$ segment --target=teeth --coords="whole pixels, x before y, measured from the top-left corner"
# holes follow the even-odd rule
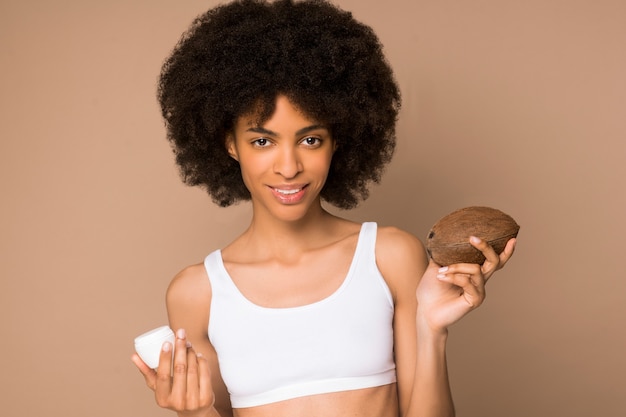
[[[302,190],[300,189],[287,190],[275,189],[278,193],[286,195],[289,195],[294,194]]]

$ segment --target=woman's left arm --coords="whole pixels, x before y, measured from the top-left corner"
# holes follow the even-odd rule
[[[504,251],[499,256],[487,242],[472,237],[469,242],[485,255],[486,260],[482,265],[474,264],[454,264],[447,267],[441,267],[431,261],[420,281],[416,293],[418,305],[416,317],[417,339],[417,353],[415,379],[411,394],[411,399],[406,416],[455,416],[448,380],[445,348],[447,340],[448,327],[482,304],[485,298],[485,284],[495,271],[503,267],[513,254],[516,239],[511,239],[507,244]]]
[[[391,290],[395,300],[394,335],[400,409],[401,416],[455,416],[448,378],[446,356],[447,328],[483,302],[485,295],[484,285],[494,272],[504,266],[513,253],[515,240],[509,241],[503,253],[499,257],[487,243],[473,239],[472,244],[484,253],[487,259],[482,266],[474,264],[456,264],[444,269],[434,263],[428,263],[424,249],[420,241],[410,234],[391,228],[383,228],[377,243],[377,260],[379,267]]]

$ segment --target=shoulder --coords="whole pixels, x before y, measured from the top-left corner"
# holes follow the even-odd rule
[[[194,310],[204,305],[208,305],[211,297],[211,289],[207,274],[203,263],[198,263],[187,267],[178,273],[172,280],[167,290],[166,298],[168,310],[176,309],[177,310]]]
[[[406,267],[412,265],[425,270],[428,261],[423,243],[417,237],[410,233],[395,227],[378,227],[376,246],[376,258],[380,268],[388,269],[398,265]]]
[[[414,294],[412,289],[416,288],[428,264],[428,260],[424,246],[418,238],[410,233],[395,227],[379,227],[377,232],[376,249],[376,261],[379,269],[390,289],[396,301],[398,296],[407,292]]]
[[[398,257],[409,254],[419,255],[425,258],[426,254],[423,244],[417,237],[410,233],[396,227],[391,227],[387,226],[383,227],[377,227],[377,241],[376,246],[377,254],[380,254],[386,257]]]

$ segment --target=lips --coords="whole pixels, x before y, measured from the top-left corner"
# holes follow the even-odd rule
[[[274,187],[270,186],[270,188],[274,197],[284,204],[293,204],[298,202],[302,200],[306,192],[307,185],[283,185]]]

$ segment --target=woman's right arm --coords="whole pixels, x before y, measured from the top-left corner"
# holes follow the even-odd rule
[[[133,358],[146,380],[147,385],[154,391],[157,403],[162,407],[176,411],[180,417],[232,417],[232,410],[228,394],[220,373],[216,353],[208,338],[208,325],[210,309],[211,289],[203,264],[187,267],[173,279],[168,289],[166,300],[170,327],[176,331],[175,349],[172,367],[171,351],[162,351],[159,369],[155,372]]]

